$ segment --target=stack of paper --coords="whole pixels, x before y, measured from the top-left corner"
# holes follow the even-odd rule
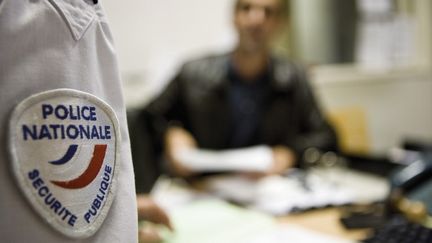
[[[237,176],[222,176],[216,177],[208,181],[207,186],[212,193],[220,197],[246,206],[250,208],[256,209],[276,215],[283,215],[293,211],[330,206],[335,206],[353,203],[368,203],[381,200],[387,197],[389,190],[389,186],[387,180],[346,170],[331,169],[306,173],[298,171],[284,177],[278,175],[268,176],[258,180]]]

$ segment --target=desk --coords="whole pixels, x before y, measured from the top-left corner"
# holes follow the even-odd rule
[[[213,200],[206,199],[193,202],[177,210],[171,211],[170,216],[176,231],[168,235],[165,239],[167,243],[258,243],[283,243],[287,242],[294,243],[353,243],[358,239],[362,239],[364,235],[344,232],[337,223],[336,210],[319,210],[315,212],[296,215],[296,219],[292,220],[286,218],[277,220],[273,217],[262,213],[232,205],[219,200]],[[319,229],[313,229],[309,226],[310,222],[320,222],[320,225],[314,225]],[[328,232],[323,232],[323,225],[326,225],[324,230]]]
[[[365,238],[368,232],[367,230],[348,230],[344,229],[339,220],[341,211],[338,207],[313,210],[302,213],[297,213],[275,218],[269,215],[242,208],[226,203],[203,191],[194,189],[188,184],[177,181],[165,180],[156,184],[155,189],[151,195],[171,214],[173,221],[177,221],[179,229],[179,233],[174,240],[168,242],[206,242],[208,235],[216,235],[220,237],[226,231],[236,231],[249,232],[245,235],[258,234],[261,238],[269,236],[280,237],[277,235],[301,234],[301,232],[291,229],[290,225],[305,228],[305,235],[317,235],[313,241],[290,241],[294,243],[299,242],[322,242],[315,239],[321,237],[326,238],[323,242],[337,242],[327,239],[327,236],[347,240],[351,242]],[[275,229],[274,223],[283,227],[275,227],[284,229]],[[225,238],[219,238],[223,242],[227,242]],[[265,229],[262,235],[260,229]],[[273,241],[276,242],[287,242],[286,241]],[[204,204],[199,202],[204,200]],[[222,232],[217,232],[218,228]]]
[[[339,220],[340,218],[340,208],[327,208],[325,209],[320,209],[297,214],[293,214],[285,216],[278,218],[278,222],[283,223],[288,223],[300,226],[311,230],[330,235],[339,237],[344,239],[357,240],[365,239],[370,230],[365,229],[363,230],[348,230],[343,227]]]

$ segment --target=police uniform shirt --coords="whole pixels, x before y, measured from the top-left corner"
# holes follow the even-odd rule
[[[99,4],[92,1],[80,0],[0,0],[0,211],[0,242],[137,242],[137,214],[133,172],[122,92],[113,42],[106,18]],[[87,97],[93,95],[104,102],[112,109],[118,120],[119,145],[113,156],[119,155],[116,170],[116,188],[110,208],[97,231],[88,236],[71,237],[60,232],[47,223],[48,219],[41,216],[32,206],[23,194],[23,190],[15,178],[10,154],[12,146],[8,135],[15,124],[9,124],[15,107],[30,96],[41,93],[65,88]],[[81,120],[96,117],[91,106],[70,106],[71,109],[81,109]],[[42,188],[40,183],[33,184],[34,188],[23,188],[30,191],[39,188],[35,195],[46,195],[49,187],[52,191],[55,185],[49,185],[45,179],[46,187]],[[99,138],[112,138],[114,130],[105,130],[105,134],[95,134]],[[62,216],[71,226],[78,221],[69,214]],[[75,147],[83,145],[80,139],[76,144],[70,146],[67,154],[73,154]],[[44,105],[46,114],[54,114],[54,106]],[[53,203],[47,210],[55,210],[59,215],[66,209],[57,209]],[[66,110],[59,109],[57,116],[65,115]],[[29,130],[26,136],[40,138]],[[55,150],[56,142],[54,141],[49,149]],[[44,134],[52,139],[53,135]],[[35,178],[28,172],[29,178]],[[68,202],[62,202],[65,208]]]

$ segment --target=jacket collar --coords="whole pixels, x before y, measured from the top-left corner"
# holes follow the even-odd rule
[[[294,65],[288,61],[274,55],[270,56],[270,85],[271,89],[277,92],[285,92],[289,90],[291,86],[294,81],[296,72]],[[232,51],[219,57],[217,61],[212,64],[216,66],[209,68],[213,70],[209,75],[211,80],[216,85],[217,89],[223,91],[227,89],[229,84],[228,75],[229,66],[231,61]]]

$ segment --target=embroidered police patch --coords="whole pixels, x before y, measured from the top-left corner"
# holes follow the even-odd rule
[[[99,229],[107,215],[114,196],[115,188],[117,167],[119,162],[119,147],[120,137],[118,121],[110,106],[98,98],[90,94],[75,90],[67,89],[58,89],[36,94],[24,100],[15,108],[10,121],[10,149],[12,160],[12,167],[19,186],[32,206],[42,218],[58,231],[72,238],[84,238],[92,235]]]

